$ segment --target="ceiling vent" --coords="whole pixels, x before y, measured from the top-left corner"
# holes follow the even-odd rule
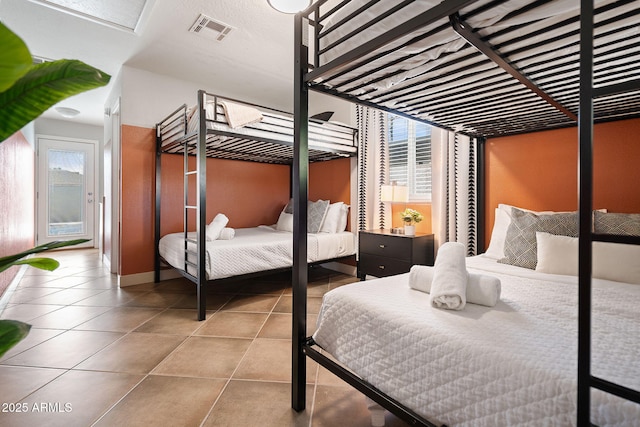
[[[216,20],[201,13],[200,15],[189,31],[207,36],[213,38],[218,41],[222,41],[234,28],[222,22]]]

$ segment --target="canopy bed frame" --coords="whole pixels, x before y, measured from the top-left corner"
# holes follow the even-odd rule
[[[306,356],[310,357],[381,405],[413,425],[435,426],[403,404],[388,396],[315,348],[313,339],[306,336],[306,222],[308,147],[308,91],[314,90],[474,137],[477,142],[481,169],[483,145],[486,138],[577,126],[579,138],[579,222],[577,426],[590,426],[590,392],[594,388],[640,404],[640,392],[594,376],[591,369],[592,261],[592,241],[640,244],[639,237],[595,234],[593,230],[593,123],[640,117],[640,36],[636,28],[640,15],[640,5],[637,1],[599,2],[584,0],[580,2],[535,0],[494,1],[488,0],[401,1],[387,2],[378,0],[336,1],[319,0],[295,17],[294,134],[294,247],[293,292],[292,405],[297,412],[305,408]],[[482,174],[479,170],[479,214],[483,213]]]

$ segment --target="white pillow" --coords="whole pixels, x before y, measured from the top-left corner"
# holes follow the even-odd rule
[[[347,227],[348,217],[348,216],[350,205],[342,204],[341,207],[341,213],[338,226],[336,232],[341,232],[345,231]]]
[[[286,213],[281,211],[278,221],[276,225],[276,230],[283,231],[293,232],[293,214]]]
[[[206,232],[206,237],[208,241],[213,241],[219,238],[220,234],[225,227],[228,223],[229,219],[223,213],[218,213],[207,227]]]
[[[592,275],[595,278],[627,283],[640,284],[640,246],[605,242],[593,242],[593,252]],[[554,235],[547,233],[536,232],[538,261],[536,271],[553,274],[578,275],[578,238]]]
[[[341,216],[343,202],[335,202],[337,203],[330,204],[321,227],[319,231],[329,233],[337,233]]]
[[[505,257],[504,250],[504,246],[507,230],[511,222],[511,218],[509,213],[502,209],[496,207],[495,212],[495,219],[489,246],[484,256],[494,259],[501,259]]]

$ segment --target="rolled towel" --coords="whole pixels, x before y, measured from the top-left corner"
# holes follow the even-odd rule
[[[206,232],[206,237],[208,241],[213,241],[219,238],[220,234],[227,224],[229,220],[224,214],[218,213],[207,227]]]
[[[501,283],[499,279],[493,276],[479,274],[473,273],[469,273],[466,291],[466,302],[476,304],[493,307],[499,301],[501,292]],[[426,293],[430,293],[433,279],[434,267],[419,265],[415,265],[411,267],[409,278],[409,287]]]
[[[432,307],[456,310],[462,310],[466,303],[466,291],[468,279],[468,273],[466,269],[465,258],[465,249],[463,244],[455,242],[447,242],[440,247],[435,261],[433,278],[430,295],[430,299]]]
[[[227,227],[226,227],[222,229],[218,238],[218,240],[230,240],[234,238],[235,234],[235,229]]]

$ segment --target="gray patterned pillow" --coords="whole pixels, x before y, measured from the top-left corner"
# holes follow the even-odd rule
[[[319,200],[315,202],[309,202],[308,205],[307,231],[310,233],[318,233],[321,227],[328,209],[330,202],[329,200]]]
[[[595,233],[634,236],[640,236],[640,214],[609,213],[605,213],[596,211],[594,214],[594,229]]]
[[[548,215],[536,215],[535,213],[523,211],[516,208],[512,208],[512,220],[507,230],[504,247],[505,257],[497,261],[500,263],[513,265],[535,270],[537,263],[537,251],[536,232],[544,232],[556,235],[561,235],[574,237],[578,237],[578,216],[577,212],[569,213],[563,213]]]

